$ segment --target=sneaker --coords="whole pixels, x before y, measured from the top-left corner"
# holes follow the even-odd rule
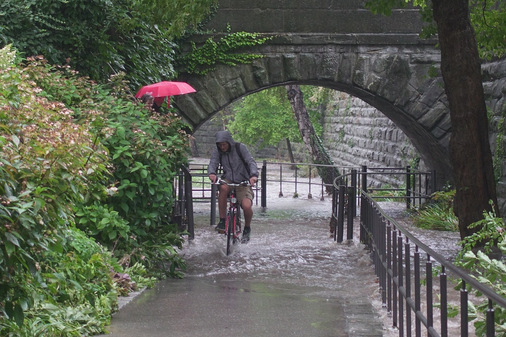
[[[245,243],[249,242],[250,238],[251,227],[245,227],[243,231],[241,242],[241,243]]]
[[[225,220],[220,220],[220,221],[215,228],[215,230],[221,233],[224,233],[225,229]]]

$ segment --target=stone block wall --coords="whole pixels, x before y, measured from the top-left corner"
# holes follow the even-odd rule
[[[324,117],[324,131],[323,138],[324,144],[337,166],[358,168],[364,165],[377,168],[397,168],[409,165],[413,168],[426,169],[416,150],[406,135],[378,110],[361,100],[343,93],[336,92]],[[378,187],[386,184],[397,187],[405,182],[400,177],[393,176],[378,176],[378,178],[371,177],[370,181],[373,186]]]

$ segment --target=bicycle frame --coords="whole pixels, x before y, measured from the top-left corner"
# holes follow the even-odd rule
[[[226,251],[227,257],[231,252],[232,245],[237,243],[240,239],[239,237],[241,233],[240,212],[240,206],[239,201],[236,196],[236,187],[241,186],[249,186],[249,182],[244,182],[237,184],[233,183],[229,183],[220,178],[215,183],[220,185],[224,184],[228,185],[230,189],[228,195],[228,206],[225,227],[225,233],[227,236],[227,247]]]

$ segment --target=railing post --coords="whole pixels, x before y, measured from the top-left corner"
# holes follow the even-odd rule
[[[352,242],[353,238],[353,226],[354,212],[354,208],[353,206],[355,202],[354,195],[353,190],[354,192],[354,188],[353,186],[348,188],[347,195],[348,200],[347,215],[347,240]]]
[[[210,224],[211,226],[215,226],[216,224],[216,210],[217,190],[217,185],[211,184],[211,197],[210,201],[211,205],[210,220]]]
[[[461,336],[463,337],[467,337],[468,335],[468,324],[469,320],[468,315],[468,292],[466,286],[466,282],[462,280],[462,284],[460,292],[460,303],[461,307],[460,311],[461,313],[461,320],[460,324],[461,328]]]
[[[488,308],[486,312],[486,336],[489,337],[494,337],[495,335],[495,330],[494,311],[493,304],[491,299],[489,299],[488,302]]]
[[[409,209],[410,209],[411,201],[411,181],[410,166],[406,166],[406,208]]]
[[[266,209],[267,191],[267,163],[264,159],[261,171],[261,206],[264,211]]]
[[[366,194],[367,192],[367,166],[363,165],[362,168],[362,189]]]
[[[345,190],[345,186],[341,185],[339,187],[339,198],[338,211],[337,238],[337,242],[342,242],[343,240],[344,228],[344,202]]]
[[[189,235],[189,240],[193,240],[195,236],[194,228],[193,205],[193,197],[192,193],[193,188],[192,183],[192,176],[188,168],[184,167],[184,182],[185,194],[184,192],[185,198],[185,206],[184,204],[186,214],[187,228]]]
[[[352,169],[351,184],[351,200],[353,218],[357,216],[357,188],[358,190],[357,181],[357,171],[356,169]]]

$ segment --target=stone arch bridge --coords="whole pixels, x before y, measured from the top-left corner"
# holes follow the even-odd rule
[[[227,25],[234,31],[257,32],[272,35],[273,39],[267,43],[244,51],[264,55],[252,63],[233,66],[220,65],[213,71],[204,76],[188,76],[179,78],[190,83],[198,91],[193,94],[173,97],[174,104],[186,121],[196,129],[216,113],[237,99],[270,87],[289,84],[299,84],[321,86],[348,93],[361,99],[376,108],[395,123],[410,139],[421,155],[426,164],[437,171],[440,183],[452,178],[448,150],[451,126],[447,102],[440,75],[428,76],[434,68],[439,73],[440,52],[436,49],[434,40],[422,40],[417,36],[421,28],[419,13],[413,9],[394,10],[391,17],[373,16],[358,0],[274,0],[256,1],[220,0],[218,12],[206,26],[218,33],[227,31]]]

